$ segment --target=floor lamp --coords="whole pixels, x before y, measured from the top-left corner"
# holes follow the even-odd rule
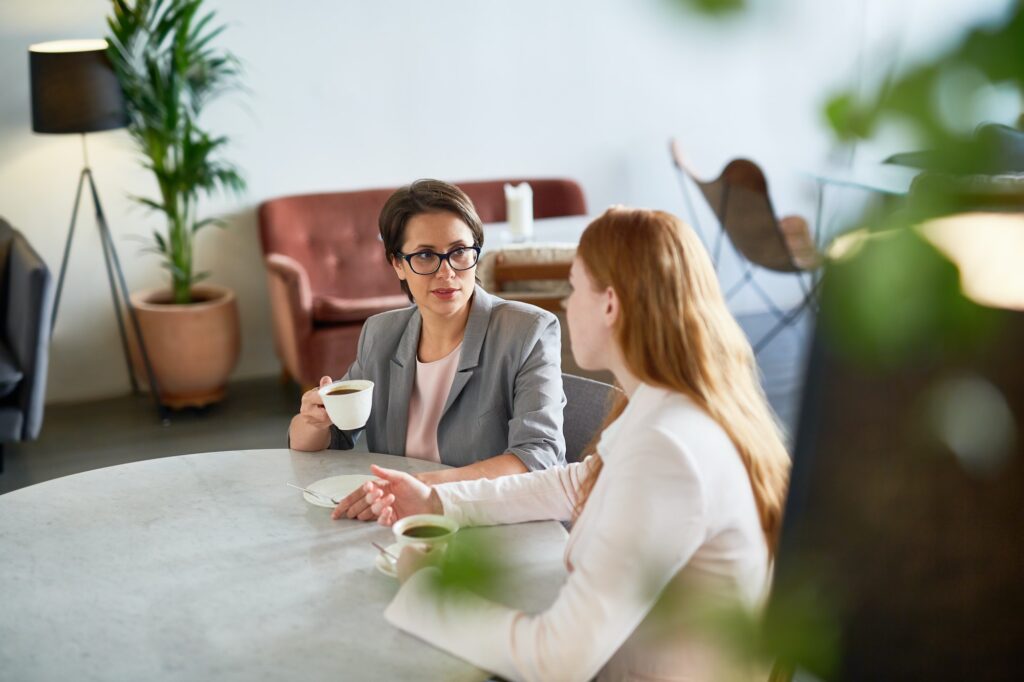
[[[29,47],[33,131],[38,133],[81,134],[84,164],[79,177],[71,220],[59,274],[52,315],[51,328],[55,325],[83,188],[87,181],[92,199],[103,251],[106,270],[122,345],[133,393],[140,393],[131,361],[122,306],[129,318],[160,418],[167,424],[170,415],[160,401],[158,385],[133,306],[130,301],[125,280],[88,160],[85,134],[124,127],[128,121],[120,85],[106,55],[107,44],[105,40],[64,40],[36,44]]]

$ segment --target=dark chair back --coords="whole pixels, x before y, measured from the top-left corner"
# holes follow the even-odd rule
[[[568,463],[578,462],[591,452],[586,449],[595,441],[618,389],[610,384],[568,374],[562,374],[563,388],[567,401],[563,415],[563,427],[566,445],[566,459]]]
[[[52,278],[45,263],[21,234],[0,217],[0,290],[3,300],[0,304],[0,337],[23,377],[12,395],[5,399],[0,409],[8,411],[11,417],[20,415],[20,428],[16,434],[1,434],[5,438],[16,440],[34,440],[38,435],[42,422],[48,362],[53,296]]]

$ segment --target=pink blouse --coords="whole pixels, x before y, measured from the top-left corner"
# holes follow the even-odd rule
[[[441,462],[437,440],[438,425],[454,378],[461,352],[461,342],[451,353],[437,361],[426,363],[416,360],[416,375],[409,406],[405,453],[409,457]]]

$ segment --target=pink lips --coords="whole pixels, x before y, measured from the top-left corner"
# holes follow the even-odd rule
[[[457,289],[440,288],[431,291],[430,293],[434,295],[443,300],[450,300],[455,297],[459,290]]]

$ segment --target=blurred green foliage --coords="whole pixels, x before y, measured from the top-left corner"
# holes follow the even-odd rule
[[[971,156],[976,150],[968,131],[964,130],[938,106],[944,88],[956,88],[955,98],[969,101],[991,84],[1009,83],[1019,92],[1024,92],[1024,2],[1013,3],[1005,19],[996,26],[973,28],[949,51],[894,78],[875,93],[864,98],[857,98],[850,89],[833,96],[826,105],[826,117],[840,140],[868,139],[885,119],[899,119],[909,124],[931,148],[948,157]],[[961,74],[970,74],[975,77],[955,77]]]
[[[902,72],[892,72],[875,92],[861,95],[856,84],[836,92],[824,104],[822,112],[840,145],[870,139],[883,125],[895,124],[920,146],[901,161],[926,171],[917,177],[908,197],[871,208],[840,230],[863,230],[866,238],[826,267],[821,310],[821,325],[834,344],[867,369],[913,365],[937,367],[966,349],[987,348],[1007,314],[978,304],[964,295],[959,267],[921,235],[920,226],[931,218],[974,211],[1021,211],[1020,190],[1009,187],[1010,196],[988,182],[991,176],[1020,169],[1007,162],[1007,140],[1020,133],[1007,126],[981,126],[985,112],[980,103],[997,88],[1024,97],[1024,0],[1009,3],[1005,15],[996,21],[965,29],[962,37],[943,52]],[[830,679],[841,654],[840,605],[837,590],[821,588],[831,571],[802,557],[790,560],[801,568],[800,575],[774,587],[771,603],[762,623],[738,609],[701,610],[701,624],[739,655],[767,661],[792,661],[823,679]],[[980,451],[974,429],[967,437],[960,433],[916,434],[919,439],[938,437],[967,442],[967,454],[981,453],[980,469],[1000,466],[1004,443]],[[680,612],[694,609],[694,602],[668,597],[658,606],[667,623],[678,621]],[[702,2],[678,0],[674,4],[709,15],[733,14],[744,6],[706,8]],[[912,456],[912,448],[894,447],[893,456]],[[1004,441],[1018,431],[1009,416]],[[988,385],[993,403],[1002,404],[1004,397]],[[948,432],[949,418],[941,422]],[[1024,115],[1016,126],[1024,128]]]
[[[907,155],[907,162],[926,169],[915,181],[907,201],[888,205],[876,215],[863,215],[854,227],[865,227],[883,236],[869,241],[851,257],[829,264],[825,291],[824,322],[839,346],[863,361],[889,365],[935,356],[983,339],[995,329],[995,315],[964,297],[957,267],[913,229],[930,218],[975,210],[1001,210],[1003,197],[994,194],[984,177],[1003,172],[1008,139],[1017,134],[1009,127],[974,128],[984,121],[963,119],[986,89],[1005,84],[1024,94],[1024,2],[1014,2],[999,23],[971,29],[946,52],[888,80],[877,92],[859,99],[851,88],[834,96],[825,104],[825,115],[840,142],[869,139],[884,121],[900,121],[926,148],[920,153]],[[950,102],[958,105],[958,112],[949,112]]]
[[[840,643],[839,614],[834,591],[825,589],[814,572],[802,576],[772,601],[771,608],[764,618],[739,603],[725,601],[698,585],[686,586],[674,581],[661,591],[645,626],[646,632],[672,640],[682,632],[687,632],[713,643],[735,662],[745,667],[766,668],[775,660],[800,661],[805,669],[826,678],[836,667]]]
[[[688,12],[697,12],[714,16],[719,16],[736,14],[746,9],[747,4],[746,0],[671,0],[671,3]]]
[[[896,366],[912,359],[916,362],[934,360],[937,355],[947,353],[984,340],[992,332],[995,319],[993,311],[970,300],[962,293],[958,268],[916,230],[902,228],[894,220],[888,230],[868,233],[850,256],[838,259],[830,265],[822,306],[822,324],[831,334],[837,347],[867,365]]]
[[[442,590],[451,589],[461,589],[484,595],[491,595],[500,591],[506,569],[495,546],[487,540],[486,533],[480,533],[478,529],[464,529],[459,531],[448,545],[443,557],[439,564],[440,571],[437,587]]]

